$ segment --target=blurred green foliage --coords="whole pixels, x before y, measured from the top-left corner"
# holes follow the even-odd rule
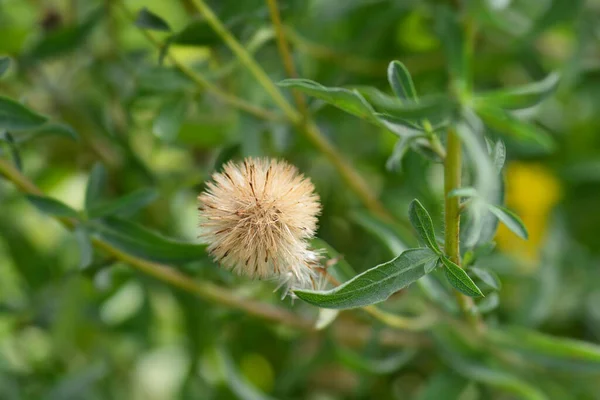
[[[279,7],[298,76],[328,87],[356,87],[371,102],[372,86],[391,96],[400,89],[389,86],[387,72],[389,61],[400,60],[412,77],[416,93],[436,107],[437,94],[446,92],[451,79],[470,85],[460,74],[471,68],[473,88],[485,102],[504,107],[515,105],[514,93],[495,90],[530,84],[555,85],[553,70],[561,76],[557,91],[536,107],[511,114],[475,105],[495,144],[500,137],[506,144],[506,204],[523,218],[531,239],[527,243],[501,227],[496,237],[497,249],[481,246],[463,256],[464,264],[476,264],[471,276],[487,295],[476,303],[489,330],[484,339],[445,320],[458,311],[439,270],[391,298],[383,307],[389,314],[417,315],[434,306],[435,329],[419,332],[391,327],[362,311],[325,312],[300,301],[281,300],[273,282],[250,281],[218,268],[195,241],[197,230],[196,197],[212,173],[228,160],[252,155],[285,158],[312,179],[324,206],[318,235],[331,258],[341,255],[331,273],[341,282],[418,245],[408,220],[409,202],[418,197],[433,221],[420,235],[441,237],[443,222],[443,172],[434,152],[419,146],[405,153],[385,124],[374,124],[327,105],[328,98],[303,97],[309,113],[325,139],[369,185],[366,197],[357,193],[358,182],[341,174],[339,164],[293,121],[198,11],[195,0],[169,2],[154,0],[0,0],[0,173],[0,259],[0,398],[5,399],[235,399],[598,399],[600,391],[600,234],[600,146],[599,1],[458,0],[459,12],[437,0],[279,0]],[[267,2],[260,0],[215,0],[205,2],[275,83],[287,78]],[[440,6],[454,19],[469,20],[474,31],[474,56],[466,62],[449,49],[453,34],[439,15]],[[363,114],[365,105],[352,96],[344,109]],[[318,314],[326,328],[316,332],[311,329]],[[379,198],[389,216],[368,201]],[[293,104],[292,90],[281,87],[281,93]]]

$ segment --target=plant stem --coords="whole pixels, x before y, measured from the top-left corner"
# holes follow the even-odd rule
[[[445,253],[447,257],[455,263],[460,266],[460,245],[459,241],[460,229],[460,201],[459,197],[448,197],[449,193],[454,189],[459,188],[461,184],[462,164],[462,152],[460,140],[453,128],[449,128],[447,137],[446,154],[444,169],[444,189],[445,211]],[[482,323],[478,314],[475,313],[473,300],[469,297],[455,290],[455,295],[460,308],[463,313],[473,327],[479,331],[482,327]]]
[[[280,13],[277,0],[266,0],[270,11],[271,20],[273,25],[277,40],[278,49],[288,77],[293,78],[297,78],[298,76],[285,34],[285,30],[282,24]],[[293,90],[293,95],[297,106],[300,112],[306,120],[308,115],[306,102],[302,94],[298,90]]]

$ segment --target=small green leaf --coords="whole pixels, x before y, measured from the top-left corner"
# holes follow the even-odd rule
[[[69,125],[58,123],[46,123],[28,132],[23,132],[19,133],[15,140],[19,143],[24,143],[42,136],[51,135],[57,135],[65,137],[74,140],[78,140],[78,134]]]
[[[90,219],[100,218],[109,215],[117,215],[132,214],[153,201],[157,198],[158,194],[154,189],[143,188],[145,189],[140,189],[114,200],[96,204],[88,209],[87,208],[87,213]]]
[[[92,263],[93,259],[93,249],[88,230],[82,225],[80,224],[75,228],[74,235],[76,240],[80,251],[80,256],[78,265],[79,269],[85,269]]]
[[[88,209],[92,208],[96,204],[98,204],[101,200],[102,193],[106,185],[107,173],[105,167],[101,163],[97,162],[93,167],[88,179],[85,196],[85,208]]]
[[[159,262],[182,263],[197,260],[206,257],[206,246],[184,242],[165,237],[159,234],[133,222],[117,217],[107,216],[99,223],[93,225],[93,232],[100,237],[118,248],[130,254],[154,261]]]
[[[432,220],[429,214],[422,204],[415,198],[409,205],[409,218],[412,224],[422,241],[437,254],[441,256],[442,252],[436,240],[434,228]]]
[[[438,266],[439,262],[439,258],[437,258],[432,260],[428,263],[426,263],[424,269],[426,274],[428,274],[430,273]]]
[[[499,108],[485,106],[477,106],[475,110],[489,127],[495,130],[499,133],[513,138],[518,141],[535,145],[539,147],[544,151],[552,151],[555,147],[554,139],[544,130],[531,123],[522,121],[513,116],[509,113]]]
[[[141,28],[146,29],[169,32],[171,31],[171,29],[167,22],[163,19],[150,11],[145,7],[139,12],[135,21],[135,25]]]
[[[417,102],[417,96],[411,76],[407,68],[400,61],[393,61],[389,64],[387,72],[389,84],[398,98]]]
[[[407,250],[391,261],[372,268],[358,275],[341,285],[333,289],[325,291],[295,290],[295,295],[307,302],[319,307],[341,309],[355,308],[377,303],[384,301],[391,295],[409,285],[425,275],[424,266],[437,257],[431,250],[424,248]]]
[[[0,77],[2,77],[6,71],[7,71],[10,66],[11,59],[8,57],[0,57]]]
[[[411,138],[399,138],[395,145],[392,153],[386,162],[386,168],[388,171],[401,170],[402,161],[405,155],[410,148]]]
[[[495,144],[492,150],[492,159],[495,167],[499,174],[501,172],[506,160],[506,149],[505,145],[502,140],[498,140]]]
[[[443,255],[441,259],[445,267],[445,273],[448,280],[452,286],[465,295],[472,297],[484,296],[482,292],[462,268]]]
[[[451,118],[456,108],[454,103],[445,95],[439,95],[424,97],[420,98],[419,102],[411,101],[402,101],[394,97],[384,93],[373,87],[356,87],[355,89],[376,112],[383,114],[388,114],[393,117],[400,118],[414,122],[419,123],[426,119],[437,123]]]
[[[550,73],[547,77],[540,81],[513,88],[501,89],[479,94],[474,99],[475,103],[484,106],[498,107],[504,109],[524,109],[532,107],[540,103],[555,91],[559,82],[559,77],[558,73]]]
[[[311,80],[303,79],[287,79],[279,82],[279,86],[293,88],[320,99],[344,111],[364,119],[373,120],[373,109],[358,92],[336,87],[329,88]]]
[[[42,125],[48,118],[39,114],[38,114],[19,103],[9,98],[0,95],[0,129],[3,129],[11,131],[33,129]]]
[[[490,330],[488,337],[492,343],[506,349],[512,349],[524,355],[527,360],[537,363],[549,368],[576,373],[587,372],[600,373],[600,345],[578,340],[557,337],[518,327],[509,327],[502,330]]]
[[[169,142],[176,139],[185,116],[187,104],[187,100],[183,97],[179,97],[168,102],[163,105],[153,123],[152,131],[156,136],[165,141]]]
[[[374,115],[381,124],[389,130],[396,135],[401,138],[411,138],[424,137],[425,135],[422,128],[416,124],[405,119],[385,114],[375,113]]]
[[[488,205],[489,210],[510,230],[518,236],[524,239],[528,239],[528,233],[526,228],[524,224],[520,218],[514,213],[506,208],[489,204]]]
[[[463,197],[467,198],[478,197],[478,193],[476,189],[472,187],[460,187],[462,188],[457,188],[452,190],[448,193],[447,197],[451,198],[454,197]]]
[[[27,199],[39,210],[43,212],[54,216],[61,217],[65,217],[78,218],[79,216],[78,212],[67,205],[58,200],[48,197],[44,196],[30,195],[26,195]]]
[[[473,267],[468,269],[477,277],[486,284],[492,288],[496,290],[501,290],[501,282],[499,278],[496,273],[487,269]]]
[[[4,132],[0,139],[4,141],[8,144],[14,164],[19,171],[22,171],[23,167],[22,159],[20,154],[20,150],[18,144],[18,143],[10,132]]]
[[[408,349],[397,352],[381,359],[368,359],[357,353],[349,349],[338,347],[336,349],[336,355],[340,362],[346,366],[358,372],[376,375],[387,375],[393,373],[409,363],[415,356],[417,352],[415,349]]]

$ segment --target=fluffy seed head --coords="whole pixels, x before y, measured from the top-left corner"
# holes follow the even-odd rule
[[[209,253],[223,266],[240,274],[256,278],[275,277],[291,287],[306,287],[314,284],[314,268],[319,262],[318,253],[309,249],[308,240],[313,237],[317,226],[317,216],[321,209],[318,196],[314,191],[314,185],[292,166],[283,161],[264,159],[246,158],[241,165],[231,162],[226,164],[222,172],[214,174],[205,191],[198,197],[200,216],[200,239],[207,244]]]

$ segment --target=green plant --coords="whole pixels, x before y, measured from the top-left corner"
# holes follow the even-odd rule
[[[18,24],[0,31],[7,39],[0,47],[0,73],[1,193],[2,202],[0,260],[8,266],[1,274],[0,319],[7,348],[0,351],[0,398],[117,398],[134,396],[164,398],[315,398],[325,391],[335,398],[492,398],[557,399],[594,398],[599,389],[600,357],[597,299],[594,236],[593,211],[583,213],[577,189],[596,201],[600,196],[581,182],[593,182],[598,153],[590,150],[592,130],[578,140],[563,139],[557,132],[593,125],[594,117],[569,105],[595,104],[577,82],[595,82],[579,60],[595,36],[588,28],[597,19],[577,13],[585,5],[559,0],[545,1],[546,8],[516,3],[426,1],[408,5],[364,0],[346,2],[184,0],[178,5],[117,0],[101,2],[71,1],[72,14],[45,10],[42,26],[26,42]],[[246,157],[280,157],[295,165],[312,180],[323,203],[320,230],[309,248],[323,251],[322,265],[314,267],[327,287],[306,288],[313,275],[302,275],[303,287],[292,287],[293,302],[272,293],[276,284],[240,278],[218,267],[195,237],[196,197],[227,161]],[[527,240],[527,227],[506,202],[504,169],[507,157],[553,165],[570,190],[558,215],[569,223],[549,222],[541,259],[527,262],[494,249],[499,225]],[[547,50],[570,34],[579,26],[577,46],[567,58]],[[34,1],[11,10],[11,18],[36,21]],[[56,183],[68,179],[78,182],[61,194]],[[320,206],[314,202],[303,218],[313,218]],[[34,210],[49,215],[63,227],[56,227]],[[589,154],[592,161],[577,165],[581,154]],[[324,43],[308,39],[313,29]],[[313,220],[301,225],[313,235]],[[241,249],[245,259],[252,249]]]

